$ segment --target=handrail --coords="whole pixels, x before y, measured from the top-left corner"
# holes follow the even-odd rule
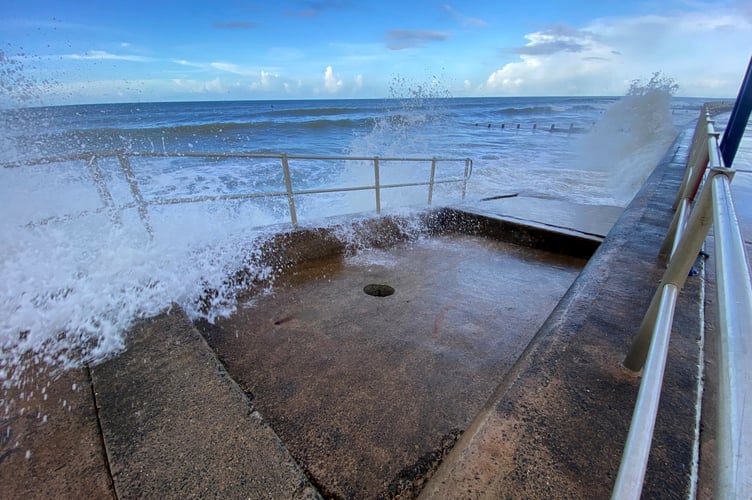
[[[468,158],[348,156],[322,155],[295,155],[280,153],[187,152],[137,152],[116,150],[103,152],[89,152],[19,161],[11,164],[0,164],[0,168],[14,168],[77,161],[86,161],[101,200],[113,223],[120,223],[119,210],[136,207],[142,222],[149,235],[154,236],[148,213],[148,206],[274,197],[287,197],[291,224],[295,228],[299,225],[294,197],[302,195],[374,190],[376,213],[381,213],[381,189],[428,186],[428,205],[432,205],[434,187],[439,184],[462,183],[461,198],[465,198],[468,180],[472,174],[472,160]],[[285,187],[284,191],[267,191],[263,192],[192,196],[179,198],[164,198],[148,200],[142,194],[136,177],[132,169],[130,159],[147,157],[168,158],[246,159],[280,159]],[[294,189],[288,160],[359,161],[373,162],[374,183],[369,185],[310,189]],[[431,163],[430,176],[427,181],[384,184],[380,182],[380,165],[386,162]],[[101,158],[117,158],[131,192],[134,203],[116,206],[104,181],[98,162]],[[436,167],[438,162],[463,162],[462,176],[436,180]],[[31,223],[31,225],[45,224],[91,214],[91,211],[84,211],[75,216],[52,217]],[[93,211],[98,214],[102,209]]]
[[[717,457],[716,498],[752,498],[752,337],[752,286],[742,237],[735,212],[728,179],[719,175],[712,182],[714,197],[718,205],[714,213],[715,251],[717,258],[717,287],[719,315],[719,390],[717,420]],[[740,269],[746,269],[745,277],[740,277]]]
[[[752,339],[749,334],[752,323],[752,279],[730,191],[730,184],[734,171],[724,166],[715,130],[708,109],[704,107],[696,128],[685,174],[675,205],[678,209],[661,249],[661,254],[668,257],[668,266],[623,365],[633,371],[644,371],[622,459],[611,499],[635,499],[640,498],[660,395],[673,314],[678,295],[712,225],[715,229],[716,259],[719,313],[719,390],[717,418],[717,452],[716,497],[721,498],[752,498]],[[691,206],[706,170],[709,175],[693,210]]]

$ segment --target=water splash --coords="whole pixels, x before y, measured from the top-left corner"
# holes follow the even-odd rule
[[[626,95],[607,110],[602,120],[598,121],[590,132],[576,145],[577,159],[573,167],[590,172],[603,172],[607,174],[603,189],[612,196],[617,205],[625,205],[629,202],[679,133],[673,122],[670,100],[679,88],[672,78],[656,73],[645,84],[638,80],[633,80]]]
[[[288,218],[286,201],[211,203],[152,208],[148,211],[155,238],[150,239],[134,207],[122,210],[120,225],[113,225],[106,213],[94,213],[102,205],[93,176],[82,161],[36,167],[0,168],[0,196],[5,200],[0,225],[0,249],[4,257],[0,265],[0,381],[11,383],[21,379],[24,363],[31,367],[42,363],[61,368],[97,361],[123,348],[123,334],[137,319],[147,317],[178,304],[192,318],[214,319],[234,311],[236,297],[246,283],[255,280],[269,282],[283,270],[267,263],[262,256],[264,244]],[[516,189],[534,173],[539,174],[528,189],[542,195],[579,197],[588,202],[612,196],[601,194],[614,170],[610,162],[620,154],[635,159],[645,144],[654,142],[657,132],[642,134],[641,120],[629,121],[631,113],[662,123],[663,115],[647,116],[665,102],[665,88],[628,97],[610,108],[604,119],[602,138],[623,128],[624,141],[606,147],[593,137],[585,138],[583,149],[593,162],[573,162],[568,169],[535,162],[500,174],[498,160],[488,161],[485,177],[481,167],[473,180],[477,189]],[[454,145],[439,131],[447,129],[446,94],[438,83],[413,87],[398,79],[391,99],[368,132],[352,137],[349,154],[369,156],[432,156],[436,151],[473,156],[462,144]],[[278,169],[258,164],[251,175],[233,174],[234,166],[219,162],[169,163],[133,165],[147,196],[182,196],[233,190],[239,185],[267,185],[259,177],[271,178]],[[375,212],[374,191],[365,191],[297,200],[305,222],[321,226],[323,217],[355,212]],[[320,178],[304,168],[300,171],[312,186],[373,184],[373,165],[330,165],[331,170]],[[335,232],[352,254],[382,244],[372,239],[365,222],[353,229],[342,223]],[[13,145],[16,135],[34,136],[38,109],[31,116],[22,110],[4,115],[11,121],[0,139]],[[116,165],[101,164],[106,183],[118,205],[132,201],[128,185]],[[426,207],[426,188],[383,194],[382,208],[386,210],[407,205]],[[383,169],[383,183],[427,179],[425,167],[398,164]],[[23,152],[3,148],[12,157],[42,156],[56,145],[41,142],[36,156],[34,143],[26,143]],[[400,238],[415,238],[421,231],[409,223],[401,223],[392,233]],[[62,213],[72,216],[47,225],[38,223]],[[647,172],[657,162],[644,160],[640,168]],[[445,199],[457,201],[457,192],[447,194]],[[433,202],[442,202],[438,192]]]

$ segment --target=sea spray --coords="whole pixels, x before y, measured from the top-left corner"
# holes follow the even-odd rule
[[[639,80],[632,81],[627,94],[608,109],[602,119],[595,123],[593,129],[576,144],[577,161],[575,167],[586,171],[607,173],[602,191],[610,194],[617,205],[626,205],[632,198],[676,137],[678,131],[673,121],[670,101],[679,88],[672,78],[655,72],[648,82],[644,83]]]
[[[105,358],[123,348],[125,332],[137,321],[178,304],[192,318],[212,319],[232,312],[243,286],[254,279],[270,283],[281,270],[264,262],[264,244],[273,234],[291,229],[286,197],[155,206],[146,210],[152,238],[134,205],[132,190],[115,156],[98,161],[103,181],[118,208],[115,218],[104,209],[92,169],[83,161],[10,167],[6,164],[61,153],[82,153],[97,145],[104,151],[140,148],[163,153],[183,146],[219,150],[225,145],[232,150],[353,154],[375,156],[473,158],[475,168],[468,190],[470,200],[514,191],[586,202],[617,203],[606,189],[612,172],[607,168],[582,169],[571,150],[582,135],[542,131],[508,131],[492,120],[496,109],[506,110],[505,119],[595,122],[615,100],[610,98],[446,99],[426,85],[400,99],[361,102],[209,103],[162,103],[18,109],[2,114],[8,125],[2,133],[4,167],[0,168],[0,194],[6,201],[0,218],[2,262],[0,269],[0,376],[9,381],[19,374],[19,363],[49,363],[53,367],[68,367]],[[252,191],[284,191],[279,159],[253,161],[139,157],[132,159],[133,173],[143,196],[149,200]],[[289,162],[296,188],[369,185],[374,182],[373,162],[296,161]],[[343,213],[375,214],[375,192],[368,189],[348,194],[301,195],[294,197],[301,224],[313,226],[341,224],[322,217],[341,217]],[[382,211],[399,214],[407,204],[419,210],[427,205],[426,187],[406,191],[382,190]],[[426,181],[430,164],[383,163],[383,182]],[[336,230],[339,237],[354,254],[379,242],[369,241],[367,231]],[[459,202],[457,184],[434,195],[434,205]],[[464,163],[438,166],[438,176],[455,176],[464,170]],[[338,120],[357,118],[358,130],[327,125],[327,119]],[[278,120],[273,128],[252,130],[242,124]],[[202,121],[201,115],[228,125],[216,127]],[[405,226],[395,234],[412,235],[416,230]],[[297,122],[317,123],[302,132]],[[487,120],[490,127],[475,125]]]

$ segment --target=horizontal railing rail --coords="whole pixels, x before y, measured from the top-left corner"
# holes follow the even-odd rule
[[[296,155],[277,153],[190,152],[144,152],[108,151],[92,153],[81,153],[25,160],[13,163],[0,164],[3,169],[81,161],[86,162],[103,206],[97,209],[63,216],[54,216],[35,222],[31,225],[43,224],[107,212],[115,223],[120,223],[120,211],[133,208],[137,209],[142,222],[149,234],[153,236],[153,229],[149,220],[148,207],[152,206],[279,197],[287,197],[291,224],[294,228],[298,226],[295,196],[373,190],[375,194],[375,211],[381,213],[381,190],[415,187],[428,187],[427,204],[432,205],[435,186],[446,184],[461,184],[461,199],[465,199],[468,181],[472,174],[473,161],[468,158],[349,156],[323,155]],[[285,190],[276,190],[176,197],[165,197],[149,199],[144,197],[131,163],[132,158],[160,158],[248,159],[276,159],[280,161]],[[290,160],[361,162],[370,162],[373,167],[374,183],[366,185],[295,189],[289,165]],[[430,163],[430,177],[424,181],[381,183],[380,179],[383,164],[396,162],[413,164]],[[116,206],[98,163],[103,159],[117,159],[134,201]],[[436,179],[436,171],[438,163],[459,163],[463,169],[454,177]]]
[[[673,319],[677,298],[712,226],[714,227],[715,255],[717,275],[719,370],[717,421],[717,468],[715,493],[717,498],[752,498],[752,336],[752,278],[730,190],[734,170],[724,166],[713,121],[707,108],[703,108],[693,139],[686,170],[674,207],[677,211],[660,251],[668,260],[667,268],[642,322],[640,329],[624,362],[624,366],[633,371],[644,370],[622,459],[612,495],[613,499],[640,499],[657,414]],[[702,177],[707,177],[701,190]]]

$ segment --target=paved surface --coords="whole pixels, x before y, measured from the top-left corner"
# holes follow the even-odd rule
[[[609,236],[521,355],[516,344],[509,358],[490,359],[505,349],[488,335],[498,327],[460,320],[453,337],[447,327],[458,313],[449,293],[436,295],[430,332],[455,343],[480,334],[486,348],[444,370],[451,380],[456,368],[485,363],[496,372],[495,389],[474,383],[481,375],[464,372],[472,395],[431,415],[428,406],[412,405],[413,397],[444,390],[443,382],[407,380],[408,386],[391,386],[371,378],[378,365],[394,362],[387,348],[379,353],[377,338],[364,337],[374,355],[360,358],[362,370],[352,380],[404,398],[411,430],[423,432],[423,420],[435,422],[417,460],[412,455],[389,486],[404,486],[423,474],[421,466],[447,455],[422,492],[425,498],[608,498],[614,480],[639,380],[619,367],[660,277],[662,265],[655,255],[671,218],[669,207],[679,184],[687,137],[656,170],[636,199],[619,218]],[[262,394],[245,394],[217,362],[208,346],[179,310],[144,322],[131,332],[128,352],[96,368],[52,375],[36,369],[23,387],[2,390],[1,408],[11,408],[0,419],[0,498],[96,498],[154,496],[176,498],[212,496],[270,498],[317,497],[316,492],[256,405],[261,404]],[[686,497],[694,420],[699,292],[699,279],[689,279],[680,299],[644,496],[666,498]],[[303,303],[281,302],[267,305],[279,315],[251,319],[282,335],[268,346],[273,364],[290,354],[283,344],[322,318]],[[749,256],[752,245],[752,174],[739,173],[732,186]],[[699,498],[712,498],[713,420],[704,413]],[[416,339],[396,336],[388,310],[388,297],[367,297],[383,309],[381,331],[404,343]],[[364,333],[367,326],[350,317],[369,318],[372,310],[352,307],[339,320],[355,333]],[[382,404],[352,390],[372,411],[354,414],[350,420],[387,418]],[[474,281],[500,287],[497,293],[508,293],[504,272],[479,272]],[[336,428],[313,434],[313,446],[336,451]],[[523,225],[567,226],[560,233],[598,234],[604,231],[536,220]],[[390,426],[368,448],[372,454],[389,453]],[[541,236],[504,224],[522,244],[541,243]],[[336,377],[339,364],[319,358],[318,373]],[[407,371],[428,362],[415,351],[417,358],[402,358],[398,367]],[[401,297],[405,287],[372,265],[373,277],[397,283],[394,299]],[[493,321],[504,301],[489,293],[489,318]],[[323,285],[320,267],[296,278]],[[434,363],[453,352],[440,342],[433,345]],[[706,298],[709,331],[712,335],[712,273]],[[329,342],[333,353],[355,348],[318,335],[321,342]],[[713,378],[712,349],[706,359],[708,382]],[[417,307],[409,322],[416,325],[426,311]],[[317,403],[324,413],[337,407],[326,400]],[[302,391],[293,382],[287,386],[291,396]],[[714,395],[707,384],[704,399],[712,403]],[[447,260],[447,267],[464,265],[465,260]],[[454,428],[466,428],[456,445]],[[340,251],[340,244],[331,240],[329,250]],[[593,238],[577,252],[587,253]],[[487,227],[481,216],[472,224]],[[492,395],[481,405],[483,390]],[[300,262],[294,252],[284,259]],[[323,385],[312,375],[311,387]],[[341,261],[336,272],[348,273]],[[570,249],[567,239],[555,243]],[[302,370],[312,359],[302,358]],[[440,292],[444,282],[431,286]]]
[[[598,205],[586,205],[555,199],[514,195],[507,197],[495,198],[477,201],[459,208],[463,210],[496,218],[509,220],[519,224],[532,225],[548,228],[554,231],[564,231],[579,235],[591,236],[601,239],[607,235],[623,211],[623,207]]]
[[[233,378],[254,397],[253,401],[324,495],[339,498],[371,498],[416,492],[427,474],[472,420],[578,274],[585,261],[475,236],[451,235],[403,243],[387,250],[365,251],[350,259],[338,256],[306,263],[275,283],[274,291],[229,317],[201,329]],[[363,292],[368,284],[388,284],[395,290],[391,296],[374,297]]]
[[[684,158],[689,139],[686,134],[657,168],[535,338],[525,356],[499,386],[496,393],[463,436],[421,495],[425,498],[604,498],[610,497],[638,387],[639,380],[620,366],[664,269],[656,254],[672,217],[670,206],[682,177]],[[687,497],[694,430],[698,352],[700,279],[690,279],[680,295],[649,467],[642,495],[647,498]]]
[[[40,498],[115,498],[99,431],[88,370],[75,370],[62,374],[51,374],[43,369],[31,369],[34,374],[21,389],[2,391],[2,404],[11,406],[12,410],[6,414],[0,410],[0,499]]]
[[[319,498],[317,494],[278,437],[249,403],[248,398],[225,372],[202,338],[183,314],[178,311],[143,322],[130,333],[127,352],[92,369],[98,412],[115,490],[119,498]]]

